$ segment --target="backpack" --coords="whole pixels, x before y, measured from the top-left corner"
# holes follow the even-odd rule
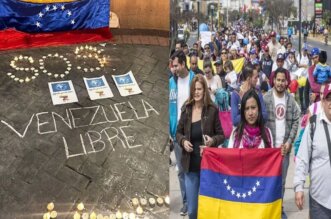
[[[313,141],[316,125],[316,115],[317,103],[314,103],[314,108],[313,115],[309,118],[310,130],[310,135],[311,141]],[[294,150],[295,156],[297,155],[302,139],[303,134],[305,130],[305,127],[303,127],[300,131],[299,136],[297,138],[294,143]]]

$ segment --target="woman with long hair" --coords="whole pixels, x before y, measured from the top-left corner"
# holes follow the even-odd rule
[[[222,88],[222,83],[221,79],[218,75],[214,75],[213,67],[212,66],[212,62],[208,60],[205,60],[203,65],[204,69],[205,78],[206,78],[208,88],[210,95],[211,98],[214,103],[215,99],[215,96],[216,90]]]
[[[258,95],[254,89],[251,89],[245,93],[241,101],[241,106],[240,113],[242,118],[238,126],[233,131],[230,137],[228,148],[269,148],[273,147],[273,142],[272,135],[270,129],[266,127],[262,114],[262,110]]]
[[[204,146],[211,147],[216,147],[224,141],[224,137],[218,115],[218,109],[213,103],[210,97],[206,80],[202,75],[196,75],[193,79],[190,88],[190,95],[188,100],[183,105],[181,114],[177,130],[176,138],[180,146],[183,148],[182,153],[182,161],[177,161],[182,163],[183,170],[185,174],[185,184],[189,219],[197,219],[198,196],[200,184],[200,170],[201,156]]]

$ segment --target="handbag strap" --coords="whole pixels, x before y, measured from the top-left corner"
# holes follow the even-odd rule
[[[329,154],[330,166],[331,164],[331,145],[330,134],[328,128],[328,127],[325,121],[323,120],[324,129],[326,134],[328,149]]]

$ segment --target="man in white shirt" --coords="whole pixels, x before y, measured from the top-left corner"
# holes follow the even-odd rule
[[[273,89],[269,90],[264,96],[264,100],[268,115],[268,119],[266,125],[271,131],[274,141],[275,147],[281,148],[282,154],[284,156],[282,166],[282,185],[283,189],[282,194],[284,196],[287,172],[289,165],[289,157],[292,145],[296,137],[299,125],[300,115],[300,110],[293,96],[288,93],[287,90],[288,83],[287,82],[288,76],[286,70],[282,68],[278,68],[275,73],[273,80],[274,85]],[[287,217],[284,211],[282,213],[282,219],[286,219]]]
[[[304,197],[303,187],[309,171],[310,177],[309,200],[309,211],[310,219],[331,219],[331,165],[330,161],[331,153],[331,142],[330,138],[331,128],[331,83],[325,86],[321,103],[322,109],[317,115],[312,116],[309,123],[304,132],[297,156],[294,180],[295,200],[297,207],[301,210],[303,209]]]
[[[280,43],[278,41],[277,43],[276,36],[276,32],[272,31],[270,34],[271,39],[269,43],[267,45],[269,49],[269,52],[273,61],[274,61],[275,64],[277,56],[279,50],[281,50],[281,48],[282,48]]]
[[[188,71],[186,60],[186,56],[182,50],[178,50],[171,57],[172,61],[172,65],[175,70],[175,74],[169,80],[169,130],[170,140],[172,144],[173,142],[176,161],[178,175],[182,197],[183,206],[180,213],[184,217],[187,213],[187,204],[185,190],[185,177],[183,169],[181,163],[182,150],[175,137],[176,135],[177,127],[180,116],[181,109],[185,101],[188,99],[189,95],[190,84],[195,74],[191,71]]]

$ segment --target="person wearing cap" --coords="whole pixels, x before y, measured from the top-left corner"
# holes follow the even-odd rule
[[[276,39],[276,32],[272,31],[270,34],[270,38],[271,38],[270,42],[268,44],[269,51],[273,61],[276,62],[277,56],[277,52],[281,49],[281,45]]]
[[[304,186],[308,173],[310,178],[309,195],[309,211],[310,219],[331,219],[331,171],[330,159],[331,153],[330,137],[331,129],[331,84],[327,84],[324,89],[321,105],[322,109],[318,114],[311,117],[307,127],[304,132],[297,155],[294,176],[294,180],[295,202],[299,210],[303,210],[304,200]]]
[[[230,52],[230,60],[234,60],[238,58],[239,58],[237,47],[234,45],[232,47],[231,45]]]
[[[311,51],[312,64],[308,69],[308,81],[307,85],[305,85],[309,87],[311,91],[310,100],[311,102],[315,102],[320,100],[320,96],[321,84],[318,84],[315,80],[313,73],[317,64],[318,64],[319,60],[319,56],[320,50],[317,48],[313,48]]]
[[[266,126],[271,130],[276,148],[281,148],[282,153],[283,157],[282,170],[282,197],[284,197],[285,187],[287,172],[289,165],[289,159],[292,145],[296,137],[299,126],[300,114],[300,110],[293,96],[288,93],[287,89],[288,85],[287,81],[289,77],[287,70],[283,68],[279,68],[274,72],[273,83],[273,88],[267,92],[264,96],[264,102],[267,110],[268,118]],[[287,218],[283,210],[282,214],[282,218]]]
[[[272,73],[273,60],[272,60],[270,55],[269,53],[269,49],[266,45],[262,50],[263,50],[263,55],[261,59],[261,64],[262,68],[261,68],[264,73],[265,73],[268,78],[269,79],[270,79],[271,71]]]
[[[270,80],[269,82],[271,87],[273,87],[273,81],[276,69],[281,68],[285,69],[286,72],[287,86],[291,83],[291,80],[289,71],[287,69],[287,64],[285,63],[285,59],[283,53],[282,55],[281,53],[277,55],[276,63],[273,64],[273,70],[270,76]]]

